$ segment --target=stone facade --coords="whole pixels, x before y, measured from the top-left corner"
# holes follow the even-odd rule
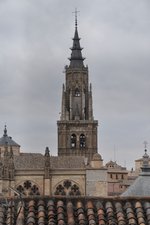
[[[127,169],[126,168],[119,165],[117,163],[113,161],[109,161],[106,165],[108,178],[108,196],[117,196],[124,192],[131,184],[134,181],[129,179],[129,173]]]
[[[19,152],[19,155],[14,155],[11,146],[6,145],[5,148],[4,155],[0,157],[1,174],[0,179],[0,194],[7,197],[16,195],[16,193],[20,193],[23,196],[36,196],[34,195],[55,196],[59,195],[66,196],[70,195],[73,196],[79,196],[92,195],[96,196],[100,194],[103,196],[107,196],[107,170],[103,168],[103,162],[100,155],[98,157],[98,153],[94,155],[93,160],[89,163],[87,158],[84,156],[50,156],[49,150],[47,147],[44,155],[37,153],[23,153]]]
[[[108,183],[107,180],[107,170],[103,168],[99,169],[93,169],[95,168],[86,170],[86,195],[89,196],[107,196]]]

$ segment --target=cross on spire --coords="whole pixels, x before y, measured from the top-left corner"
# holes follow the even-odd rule
[[[77,28],[77,14],[81,11],[77,11],[77,9],[76,7],[74,12],[71,12],[75,14],[75,28]]]
[[[147,149],[148,142],[146,141],[144,141],[143,144],[144,144],[144,148]]]

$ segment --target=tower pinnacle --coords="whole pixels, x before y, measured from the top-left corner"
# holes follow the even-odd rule
[[[84,62],[84,58],[82,56],[82,48],[80,46],[80,39],[78,34],[77,23],[77,14],[79,11],[78,12],[76,8],[74,13],[73,11],[74,14],[75,12],[75,31],[73,41],[73,45],[71,49],[72,53],[71,51],[71,57],[69,58],[70,62],[70,66],[68,67],[73,68],[80,68],[80,69],[84,67],[83,60]]]
[[[6,137],[7,135],[7,128],[5,124],[4,131],[4,135],[2,136]]]

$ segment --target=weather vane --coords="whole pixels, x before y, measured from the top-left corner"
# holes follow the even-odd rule
[[[76,7],[74,12],[71,12],[75,14],[75,26],[77,29],[77,14],[81,11],[77,11],[77,9]]]
[[[143,142],[145,149],[147,149],[148,142],[146,141]]]

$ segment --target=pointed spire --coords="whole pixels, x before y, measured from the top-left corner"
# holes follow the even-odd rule
[[[145,150],[145,152],[143,156],[143,164],[141,168],[142,172],[150,172],[150,167],[149,162],[150,158],[148,154],[147,153],[147,144],[148,144],[145,140],[144,143],[143,142],[145,148],[144,152]]]
[[[7,129],[6,124],[4,128],[4,132],[3,136],[6,137],[7,135]]]
[[[78,34],[77,23],[77,14],[78,12],[76,8],[75,10],[75,31],[73,41],[73,45],[71,49],[72,50],[71,55],[70,59],[69,57],[70,63],[70,68],[83,68],[84,66],[83,62],[85,58],[82,57],[82,48],[80,46],[80,39]]]
[[[50,151],[48,147],[46,147],[45,152],[45,156],[48,157],[50,156]]]
[[[143,167],[147,167],[149,164],[149,155],[147,153],[147,149],[143,150],[145,151],[145,154],[143,156]]]

